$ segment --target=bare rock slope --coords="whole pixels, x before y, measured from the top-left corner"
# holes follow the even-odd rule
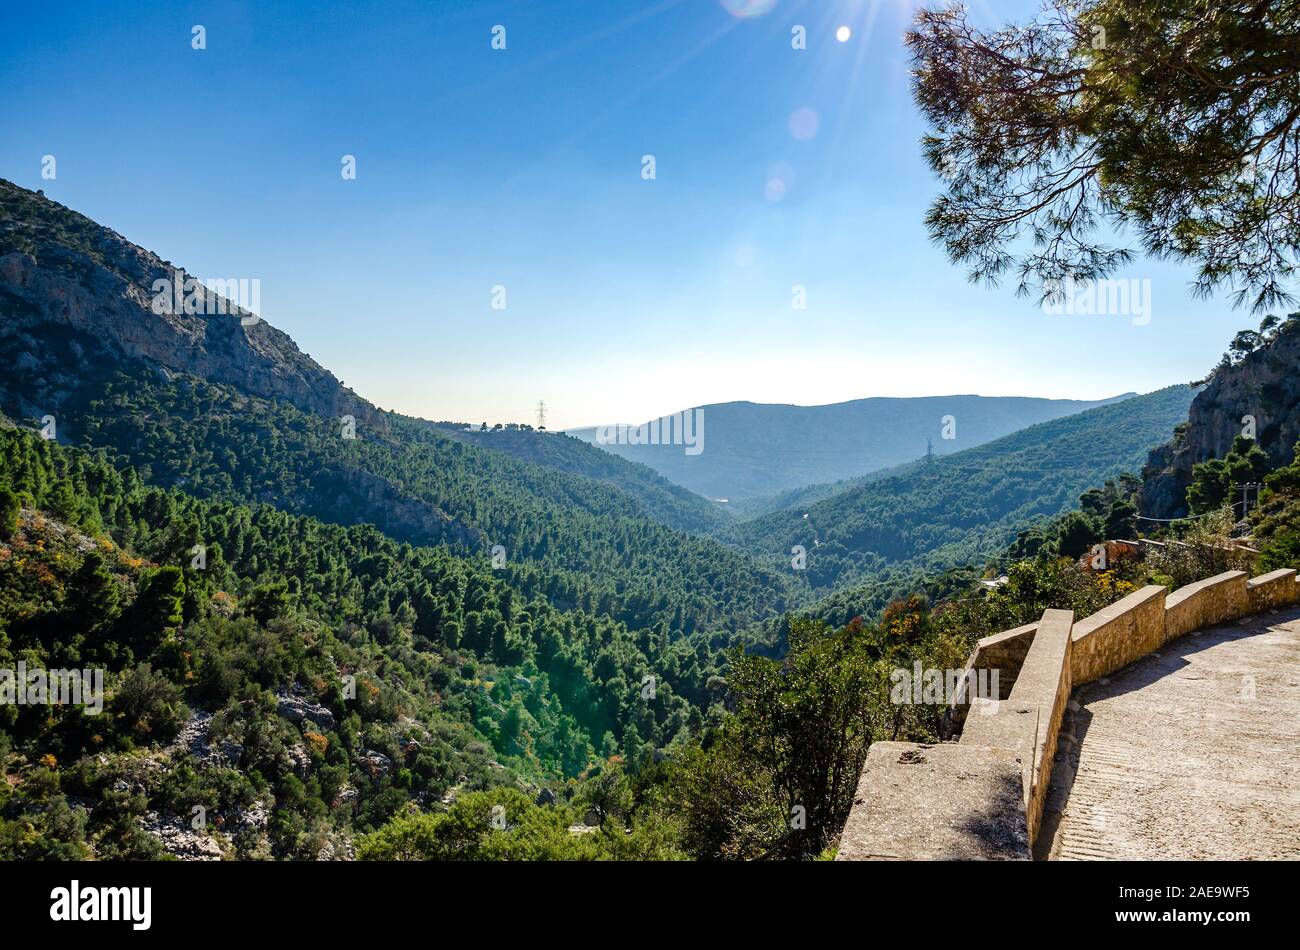
[[[71,328],[122,354],[216,382],[230,384],[254,395],[282,399],[309,413],[337,416],[350,414],[372,426],[385,428],[383,416],[297,347],[288,335],[238,308],[214,314],[216,294],[202,288],[203,313],[155,312],[156,280],[182,284],[191,275],[108,229],[42,195],[0,179],[0,332],[15,333],[50,323]]]

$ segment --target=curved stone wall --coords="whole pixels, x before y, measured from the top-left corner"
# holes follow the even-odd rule
[[[1063,712],[1073,687],[1106,676],[1190,632],[1255,613],[1300,603],[1300,582],[1294,569],[1283,569],[1249,580],[1244,571],[1229,572],[1188,585],[1170,594],[1161,586],[1148,586],[1076,623],[1070,611],[1048,610],[1038,622],[980,640],[966,666],[968,681],[979,669],[996,668],[1014,683],[1006,694],[993,699],[967,701],[964,696],[949,709],[949,723],[964,726],[959,741],[934,744],[883,742],[871,746],[836,860],[917,859],[1030,859],[1039,826]]]

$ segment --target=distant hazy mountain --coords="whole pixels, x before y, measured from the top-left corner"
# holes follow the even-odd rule
[[[602,444],[603,449],[649,466],[672,481],[708,497],[733,503],[767,496],[813,484],[837,481],[922,458],[932,443],[934,455],[944,455],[970,448],[1033,425],[1132,397],[1130,393],[1098,401],[964,395],[905,398],[869,398],[822,406],[803,406],[733,402],[699,407],[703,425],[702,451],[688,455],[683,445]],[[568,430],[579,439],[598,444],[599,427]]]
[[[984,564],[989,556],[998,556],[1017,532],[1032,523],[1074,509],[1082,492],[1124,472],[1138,473],[1151,447],[1185,419],[1195,391],[1185,383],[1031,427],[959,454],[897,468],[883,479],[850,481],[844,489],[802,505],[770,513],[739,525],[745,551],[768,557],[773,566],[789,564],[793,547],[802,546],[808,555],[802,575],[817,592],[875,581],[902,568],[928,575],[958,564]],[[844,618],[884,605],[855,601]]]

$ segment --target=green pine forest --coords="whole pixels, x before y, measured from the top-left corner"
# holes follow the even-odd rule
[[[939,710],[888,703],[889,671],[913,663],[959,668],[976,638],[1030,620],[1048,605],[1092,611],[1153,578],[1170,584],[1223,565],[1124,565],[1100,574],[1079,571],[1072,561],[1096,539],[1131,533],[1137,447],[1171,433],[1193,394],[1186,385],[1065,418],[962,453],[840,490],[808,507],[722,523],[643,468],[619,461],[581,473],[595,449],[561,435],[517,430],[515,453],[472,444],[431,425],[391,416],[388,430],[343,440],[331,421],[199,379],[115,365],[84,391],[68,445],[8,421],[0,436],[0,666],[106,669],[108,702],[100,717],[62,706],[0,705],[0,750],[10,776],[0,807],[0,850],[8,858],[167,857],[143,822],[203,807],[216,820],[224,856],[239,858],[741,859],[829,857],[868,744],[876,738],[939,738]],[[1192,510],[1214,510],[1226,479],[1243,466],[1270,484],[1259,529],[1270,566],[1296,561],[1295,465],[1269,470],[1257,447],[1238,444],[1225,460],[1198,465]],[[394,486],[438,517],[387,523],[357,472]],[[781,549],[821,527],[804,572],[781,569]],[[283,714],[284,697],[298,697],[328,713],[297,725]],[[177,739],[196,715],[210,716],[207,751]],[[988,595],[973,582],[1009,565],[1007,585]],[[1043,446],[1080,466],[1034,467]],[[555,445],[550,458],[522,459],[530,443]],[[494,568],[488,542],[514,552]],[[789,828],[792,808],[805,815],[798,835]],[[664,523],[695,517],[694,533]]]

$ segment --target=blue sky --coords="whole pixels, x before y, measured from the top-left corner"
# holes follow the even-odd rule
[[[967,393],[1095,398],[1202,377],[1237,329],[1257,321],[1222,300],[1192,301],[1190,267],[1140,260],[1119,276],[1152,280],[1151,323],[1115,316],[1047,315],[1009,288],[973,287],[926,237],[922,215],[940,186],[920,157],[921,122],[911,101],[902,38],[913,0],[528,0],[521,2],[130,3],[5,5],[0,23],[0,176],[45,192],[203,278],[260,278],[263,316],[364,396],[384,407],[435,419],[530,421],[538,399],[550,406],[550,427],[645,419],[698,404],[736,399],[814,404],[868,396]],[[1029,12],[1033,3],[974,4],[986,24]],[[791,49],[791,27],[807,27],[807,50]],[[57,179],[41,180],[42,156],[56,156]],[[356,156],[357,180],[340,176],[342,155]],[[191,49],[193,25],[205,26],[207,49]],[[806,287],[807,310],[791,308],[793,286]],[[656,180],[642,180],[642,156],[655,156]],[[491,309],[493,286],[506,287],[506,310]],[[490,48],[495,25],[506,27],[506,50]]]

